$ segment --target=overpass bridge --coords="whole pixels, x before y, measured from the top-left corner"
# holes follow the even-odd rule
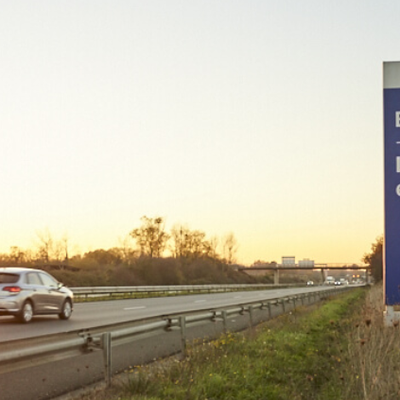
[[[251,276],[256,276],[265,275],[269,271],[273,271],[274,275],[274,284],[279,285],[280,272],[295,271],[302,271],[321,272],[321,278],[323,283],[328,275],[328,271],[338,271],[345,272],[360,271],[364,276],[365,282],[370,283],[370,272],[371,267],[367,265],[347,264],[332,264],[322,263],[320,264],[315,264],[312,266],[306,266],[290,265],[292,266],[277,264],[269,264],[250,267],[239,267],[239,270]]]

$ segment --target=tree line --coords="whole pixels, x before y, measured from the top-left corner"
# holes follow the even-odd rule
[[[158,216],[151,218],[143,215],[139,226],[131,230],[119,246],[108,249],[98,249],[80,254],[71,254],[68,236],[55,240],[48,229],[37,233],[35,250],[24,250],[16,246],[11,247],[9,254],[0,254],[0,265],[15,265],[34,266],[48,270],[64,283],[71,286],[94,285],[130,285],[236,283],[251,283],[257,281],[234,268],[238,244],[233,232],[220,239],[216,237],[208,238],[202,230],[192,230],[188,226],[176,224],[167,232],[164,218]]]
[[[0,262],[10,262],[14,264],[37,262],[49,263],[54,262],[68,262],[87,257],[93,257],[114,263],[118,261],[128,261],[134,258],[140,257],[159,258],[164,256],[167,251],[173,258],[193,258],[208,257],[222,260],[228,264],[235,264],[238,243],[233,233],[229,233],[221,239],[215,237],[208,239],[205,232],[198,230],[192,230],[185,225],[175,224],[169,233],[165,230],[165,219],[159,216],[152,218],[143,216],[139,227],[133,229],[118,246],[107,250],[101,249],[87,252],[82,255],[78,254],[71,255],[69,238],[65,235],[59,241],[54,238],[48,229],[36,232],[36,245],[34,249],[23,249],[17,246],[12,246],[9,253],[0,254]],[[133,240],[136,246],[131,245]]]
[[[254,278],[241,273],[234,268],[239,243],[232,232],[220,239],[216,237],[208,238],[204,231],[191,229],[185,225],[177,224],[167,233],[164,218],[159,216],[151,218],[143,215],[140,226],[131,230],[119,246],[107,250],[98,249],[81,254],[71,254],[69,237],[65,236],[58,240],[54,239],[48,229],[37,233],[36,248],[32,250],[25,250],[13,245],[8,253],[0,254],[0,265],[7,266],[15,265],[36,266],[46,269],[55,269],[54,273],[67,285],[105,285],[168,284],[243,283],[259,281],[268,283],[271,277]],[[382,262],[383,236],[379,236],[372,245],[370,252],[364,254],[362,261],[372,267],[372,274],[376,282],[382,280]]]

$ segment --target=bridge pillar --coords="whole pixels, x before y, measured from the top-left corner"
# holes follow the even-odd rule
[[[279,285],[279,271],[277,268],[274,272],[274,285]]]
[[[323,269],[321,269],[322,284],[323,283],[324,283],[326,279],[326,271]]]

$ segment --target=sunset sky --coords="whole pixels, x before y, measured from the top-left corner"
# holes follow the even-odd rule
[[[239,244],[237,260],[249,266],[254,260],[280,261],[282,256],[313,259],[317,262],[359,262],[377,236],[383,233],[383,169],[382,62],[400,60],[400,1],[256,0],[179,0],[124,0],[12,1],[0,0],[0,252],[8,252],[11,246],[34,248],[38,232],[48,230],[57,240],[67,234],[74,253],[118,246],[125,236],[140,223],[141,216],[164,216],[167,230],[179,223],[219,238],[233,231]]]

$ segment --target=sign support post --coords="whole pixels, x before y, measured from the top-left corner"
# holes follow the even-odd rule
[[[384,193],[385,217],[384,246],[383,250],[384,256],[384,303],[386,307],[385,314],[385,324],[392,327],[394,323],[400,321],[400,62],[383,62],[383,69],[384,137]]]

